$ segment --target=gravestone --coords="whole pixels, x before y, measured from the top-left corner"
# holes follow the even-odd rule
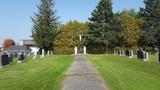
[[[75,54],[76,56],[77,54],[77,47],[74,48]]]
[[[123,56],[124,56],[124,51],[120,50],[118,51],[118,55]]]
[[[128,55],[129,57],[129,50],[127,50],[125,52],[127,57]]]
[[[133,58],[133,52],[134,51],[130,50],[130,54],[129,58]]]
[[[133,51],[131,50],[126,50],[126,56],[129,56],[127,57],[132,58],[133,56]]]
[[[122,56],[125,56],[125,52],[123,51],[121,51]]]
[[[13,61],[13,54],[12,53],[8,53],[8,58],[10,63],[14,62]]]
[[[20,52],[18,56],[18,63],[22,63],[25,59],[25,56],[23,52]]]
[[[138,49],[137,52],[137,58],[142,59],[144,59],[144,51],[142,49]]]
[[[0,53],[0,66],[2,69],[2,66],[10,64],[10,62],[8,58],[8,55],[6,54]]]
[[[53,51],[51,51],[51,55],[53,55]]]
[[[84,54],[86,54],[86,47],[84,46],[83,50],[84,48]]]
[[[118,50],[118,55],[122,56],[121,55],[121,51],[119,50]]]
[[[34,52],[34,56],[33,59],[36,59],[38,56],[37,52]]]
[[[120,55],[117,53],[119,52],[115,50],[114,53],[114,55]]]
[[[30,51],[34,53],[34,55],[33,59],[35,59],[39,56],[38,55],[39,48],[35,47],[30,47],[32,51]]]
[[[45,52],[43,48],[42,51],[42,56],[40,57],[45,58]]]
[[[50,51],[48,49],[47,55],[48,53],[48,57],[50,55]]]
[[[149,56],[148,52],[145,52],[145,57],[144,61],[148,61],[149,60]]]
[[[142,60],[145,61],[149,60],[148,52],[142,51],[144,50],[140,48],[140,49],[137,50],[137,58]]]

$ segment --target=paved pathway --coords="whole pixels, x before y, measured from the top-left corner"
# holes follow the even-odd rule
[[[63,80],[63,85],[61,90],[108,90],[100,76],[96,70],[90,63],[90,62],[86,60],[84,55],[77,55],[76,54],[75,59],[73,63],[69,69],[66,73],[66,77],[64,81]]]

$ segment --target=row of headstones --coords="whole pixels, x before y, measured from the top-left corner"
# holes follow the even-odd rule
[[[78,53],[78,48],[76,46],[74,49],[74,54],[77,55]],[[87,51],[85,50],[87,50],[85,46],[83,48],[83,54],[87,54]]]
[[[13,62],[13,58],[14,54],[10,53],[5,54],[7,53],[2,53],[1,51],[0,56],[0,67],[10,64]],[[19,52],[18,55],[18,61],[16,62],[21,63],[25,61],[27,57],[26,53],[22,52]],[[34,57],[32,58],[36,59],[38,56],[38,52],[34,52]],[[45,58],[45,52],[43,48],[42,51],[42,56],[40,57]],[[47,55],[53,55],[53,51],[49,51],[48,50]]]
[[[38,52],[40,50],[35,51],[37,52],[33,52],[34,54],[34,55],[33,59],[37,59],[38,57]],[[45,51],[46,50],[42,49],[42,53],[41,58],[45,58],[46,54],[45,55]],[[48,56],[53,55],[53,51],[48,51],[47,54]]]
[[[144,61],[148,61],[149,60],[149,56],[148,52],[142,51],[144,50],[140,48],[140,49],[137,50],[137,58],[138,58]]]
[[[130,57],[128,58],[133,58],[134,55],[132,50],[127,50],[125,51],[121,50],[117,50],[119,51],[114,51],[114,55],[125,56]],[[148,52],[143,51],[142,49],[138,49],[137,52],[137,58],[141,60],[145,61],[149,60],[149,57]]]

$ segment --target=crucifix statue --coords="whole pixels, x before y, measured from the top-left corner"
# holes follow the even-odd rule
[[[82,38],[82,35],[79,35],[79,39],[81,42]]]

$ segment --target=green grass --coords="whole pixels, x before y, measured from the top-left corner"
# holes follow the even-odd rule
[[[124,57],[111,55],[87,55],[88,59],[95,65],[98,71],[99,71],[103,78],[110,87],[113,90],[160,90],[160,64],[157,64],[157,57],[153,55],[151,55],[150,59],[151,60],[146,62],[140,61],[137,59],[136,58],[130,59],[128,57]]]
[[[25,62],[21,64],[19,64],[16,62],[15,62],[11,65],[5,66],[4,68],[0,69],[0,90],[59,90],[61,83],[64,77],[64,74],[69,65],[72,63],[73,57],[71,56],[49,56],[44,59],[38,59],[37,61],[30,58]]]

